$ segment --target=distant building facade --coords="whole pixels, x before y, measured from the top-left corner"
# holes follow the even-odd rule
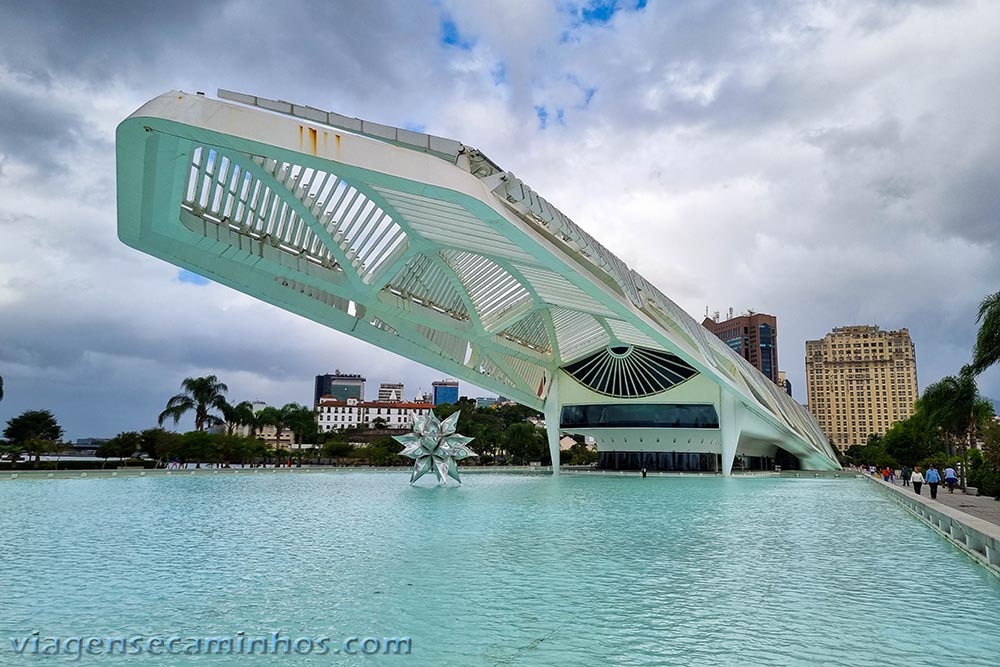
[[[297,448],[294,433],[291,429],[284,428],[279,435],[277,429],[274,425],[262,425],[257,432],[257,437],[262,440],[269,446],[281,449],[289,450]]]
[[[702,324],[709,331],[727,344],[731,349],[749,362],[773,382],[778,383],[777,325],[775,316],[761,313],[750,313],[730,318],[724,321],[718,321],[718,313],[714,319],[706,317]]]
[[[382,402],[399,402],[404,400],[404,385],[401,383],[381,383],[379,386],[377,401]]]
[[[459,398],[459,381],[450,378],[445,380],[436,381],[432,383],[433,391],[433,404],[436,405],[457,403]]]
[[[475,400],[477,408],[495,407],[498,402],[498,397],[476,397]]]
[[[790,396],[792,396],[792,384],[788,379],[786,375],[785,371],[779,370],[778,373],[778,379],[777,384]]]
[[[338,368],[335,373],[315,376],[314,406],[323,396],[329,396],[342,401],[352,398],[363,401],[365,397],[365,378],[359,374],[342,374]]]
[[[391,429],[407,429],[412,427],[412,419],[414,415],[426,415],[434,406],[428,403],[388,402],[375,401],[367,402],[352,398],[342,401],[334,398],[324,397],[316,405],[316,419],[320,432],[339,431],[351,428],[370,428],[378,418],[385,422],[385,427]]]
[[[915,348],[907,329],[883,331],[877,326],[840,326],[820,340],[806,341],[806,376],[809,411],[814,415],[825,434],[841,452],[853,445],[865,445],[870,434],[882,435],[895,423],[911,416],[918,392]]]
[[[223,423],[209,427],[210,432],[221,434],[231,433],[245,437],[254,437],[262,441],[269,446],[281,449],[295,449],[301,447],[301,443],[294,443],[294,434],[291,429],[285,428],[279,434],[275,425],[261,425],[256,428],[246,424],[236,425],[230,425]],[[268,407],[266,401],[254,400],[251,404],[255,415],[261,412],[264,408]]]

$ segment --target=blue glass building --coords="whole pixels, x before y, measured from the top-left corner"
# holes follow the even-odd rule
[[[446,404],[454,404],[458,402],[459,396],[459,384],[457,380],[447,379],[449,380],[436,381],[432,383],[433,391],[433,401],[434,405]]]

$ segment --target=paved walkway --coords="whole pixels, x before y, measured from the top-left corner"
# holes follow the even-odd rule
[[[996,501],[990,496],[983,496],[967,495],[956,488],[955,493],[951,494],[943,484],[939,487],[936,501],[934,501],[989,522],[1000,527],[1000,501]],[[930,489],[926,483],[922,486],[921,494],[924,499],[930,500]],[[894,486],[902,488],[902,481],[897,478]],[[905,492],[912,493],[912,487],[905,487]]]

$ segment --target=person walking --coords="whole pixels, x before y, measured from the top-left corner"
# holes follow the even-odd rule
[[[948,488],[949,493],[953,493],[955,486],[959,481],[956,471],[949,465],[944,472],[944,481]]]
[[[910,480],[914,491],[917,495],[921,495],[921,487],[924,482],[924,478],[921,472],[919,467],[914,467],[913,471],[912,471]]]
[[[941,481],[941,476],[933,464],[929,467],[925,479],[930,489],[931,499],[936,499],[938,486]]]
[[[912,473],[912,470],[907,466],[903,466],[901,470],[901,477],[903,486],[909,486]]]

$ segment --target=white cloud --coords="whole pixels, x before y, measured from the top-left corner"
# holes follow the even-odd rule
[[[847,322],[909,328],[916,342],[922,387],[968,361],[978,299],[1000,288],[995,236],[1000,208],[1000,93],[993,84],[1000,76],[1000,8],[990,2],[955,3],[651,3],[640,12],[618,11],[607,24],[583,25],[559,3],[359,3],[290,6],[244,1],[130,12],[109,23],[100,4],[78,12],[72,4],[10,8],[0,27],[0,97],[14,110],[0,119],[0,368],[7,385],[0,421],[26,408],[51,407],[74,438],[148,426],[185,376],[213,372],[230,385],[234,399],[309,402],[314,374],[340,369],[365,373],[372,384],[401,378],[412,392],[439,374],[214,284],[202,287],[179,281],[177,269],[124,247],[115,237],[114,126],[147,99],[172,87],[210,92],[222,87],[292,100],[388,123],[414,123],[478,147],[524,179],[698,318],[711,309],[754,307],[779,316],[779,357],[803,399],[803,343]],[[468,49],[440,44],[443,11],[471,45]],[[980,382],[985,393],[1000,397],[1000,372],[990,370]],[[543,131],[535,111],[541,105],[550,116]],[[53,39],[71,32],[89,39]]]

